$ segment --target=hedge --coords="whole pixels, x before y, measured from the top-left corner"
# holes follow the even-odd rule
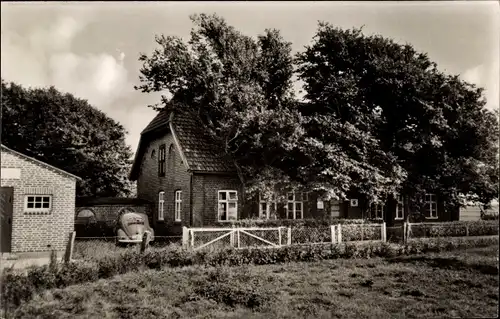
[[[499,225],[498,221],[486,221],[480,220],[478,221],[459,221],[442,223],[432,224],[428,224],[424,223],[420,224],[411,224],[411,237],[449,237],[472,236],[482,236],[499,235]]]
[[[57,264],[51,263],[51,265],[31,268],[27,274],[17,274],[7,269],[3,272],[2,299],[2,307],[8,312],[15,309],[22,303],[30,300],[34,295],[47,289],[62,288],[67,286],[111,277],[123,273],[145,269],[160,269],[164,267],[177,267],[194,265],[217,266],[234,266],[250,264],[259,265],[306,261],[317,261],[331,259],[352,258],[392,257],[410,254],[451,250],[459,248],[488,246],[499,243],[498,237],[486,238],[461,238],[414,241],[404,245],[392,244],[379,242],[375,243],[355,244],[350,243],[298,246],[289,246],[273,249],[229,249],[217,251],[200,251],[196,252],[171,248],[158,251],[148,251],[143,254],[133,251],[127,251],[117,256],[107,256],[93,263],[81,263]]]

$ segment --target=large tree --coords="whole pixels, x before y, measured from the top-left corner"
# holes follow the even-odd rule
[[[248,193],[253,193],[258,190],[270,190],[274,188],[294,184],[293,171],[297,165],[288,165],[296,159],[290,156],[292,150],[297,149],[297,142],[301,137],[300,115],[296,110],[292,88],[293,60],[290,43],[285,41],[277,30],[264,30],[263,34],[255,38],[240,33],[218,16],[201,14],[191,16],[194,26],[188,41],[172,36],[157,36],[156,41],[159,46],[151,55],[142,54],[139,60],[143,62],[140,79],[143,84],[135,88],[144,92],[170,92],[171,98],[163,97],[161,102],[152,107],[180,112],[188,112],[199,121],[215,140],[219,142],[229,157],[233,159]]]
[[[85,100],[77,98],[68,93],[64,94],[52,87],[46,88],[25,88],[14,83],[7,83],[2,79],[1,101],[2,107],[1,130],[1,142],[10,148],[42,161],[80,177],[84,180],[77,184],[77,196],[119,196],[128,195],[131,190],[127,176],[131,161],[131,151],[125,142],[125,131],[123,127],[100,111],[93,107]]]
[[[459,194],[474,197],[485,204],[498,195],[498,119],[486,108],[481,89],[463,81],[457,76],[446,75],[438,70],[437,64],[431,61],[425,53],[418,52],[409,44],[402,45],[381,36],[364,36],[361,29],[343,30],[321,22],[312,44],[297,56],[298,77],[305,82],[306,102],[301,109],[307,122],[312,124],[306,135],[319,146],[309,149],[316,157],[330,159],[316,162],[318,172],[334,174],[330,170],[337,165],[350,165],[351,172],[345,180],[372,200],[402,192],[412,195],[412,205],[418,208],[426,191],[435,192],[441,195],[449,206],[459,205]],[[339,151],[346,155],[345,159],[336,163]]]

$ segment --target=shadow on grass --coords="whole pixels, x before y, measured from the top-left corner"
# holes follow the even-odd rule
[[[436,257],[422,256],[407,256],[403,257],[399,257],[388,259],[388,263],[424,264],[431,267],[436,268],[446,269],[461,270],[475,270],[487,275],[498,275],[498,265],[489,265],[483,264],[467,263],[455,257],[451,258]]]

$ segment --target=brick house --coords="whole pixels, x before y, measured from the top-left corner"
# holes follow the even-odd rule
[[[180,233],[180,226],[191,226],[196,227],[214,225],[238,219],[252,218],[267,219],[273,218],[288,219],[327,218],[363,218],[382,219],[391,224],[402,222],[408,213],[408,202],[400,196],[399,201],[388,201],[385,205],[368,206],[362,199],[352,195],[348,201],[321,201],[314,192],[286,193],[286,203],[267,202],[257,198],[248,199],[242,196],[242,186],[231,160],[225,157],[223,152],[214,142],[195,120],[184,114],[161,111],[142,132],[129,179],[137,182],[137,197],[154,203],[153,226],[157,235]],[[443,203],[439,201],[435,194],[427,194],[424,212],[431,221],[458,220],[458,212],[445,212]]]
[[[65,250],[70,233],[74,231],[74,221],[76,182],[80,178],[50,165],[25,155],[1,145],[1,253],[40,252],[55,250],[59,252]]]

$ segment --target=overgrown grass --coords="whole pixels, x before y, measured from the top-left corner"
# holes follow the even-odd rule
[[[8,272],[3,273],[2,300],[2,305],[8,312],[12,312],[23,303],[46,290],[56,288],[62,288],[72,285],[110,278],[117,275],[148,269],[160,270],[166,267],[177,267],[198,265],[209,266],[238,266],[252,264],[257,265],[280,264],[302,261],[311,262],[334,259],[346,259],[386,257],[387,258],[429,252],[437,252],[448,251],[459,248],[482,247],[498,243],[498,236],[486,238],[465,238],[445,240],[441,239],[435,240],[413,241],[406,245],[401,245],[381,243],[346,244],[334,245],[292,246],[275,249],[245,249],[239,250],[231,249],[211,252],[203,251],[195,252],[187,251],[174,247],[147,251],[144,255],[132,250],[127,250],[115,255],[106,255],[101,258],[88,260],[83,263],[71,263],[67,265],[53,265],[31,268],[27,275]],[[228,288],[221,285],[221,289]]]
[[[481,248],[471,248],[423,255],[413,255],[402,258],[344,259],[259,266],[252,265],[209,267],[192,266],[175,269],[168,268],[157,271],[150,270],[138,273],[129,273],[106,280],[47,291],[21,306],[12,314],[14,318],[245,318],[391,318],[496,317],[498,306],[498,276],[486,271],[481,266],[495,267],[498,263],[498,245]]]

